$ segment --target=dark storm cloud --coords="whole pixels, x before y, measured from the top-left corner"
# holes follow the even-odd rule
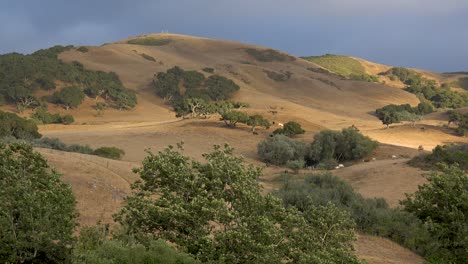
[[[0,52],[29,52],[56,44],[95,45],[141,34],[159,32],[164,29],[176,33],[235,40],[259,44],[284,50],[297,55],[316,55],[326,53],[334,53],[352,55],[387,64],[422,68],[440,71],[468,70],[468,1],[464,0],[303,0],[242,0],[232,1],[220,0],[124,1],[120,0],[106,1],[91,0],[73,1],[58,0],[28,1],[0,1]]]

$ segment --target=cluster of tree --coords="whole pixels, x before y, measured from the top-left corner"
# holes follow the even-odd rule
[[[71,124],[75,121],[72,115],[63,115],[63,116],[57,113],[53,114],[47,111],[47,109],[43,108],[38,108],[30,117],[38,121],[43,124],[64,124],[66,125]]]
[[[314,207],[332,204],[338,208],[347,212],[359,231],[369,234],[387,237],[421,255],[430,263],[464,263],[468,261],[468,249],[466,222],[468,215],[468,200],[459,198],[468,195],[468,174],[455,166],[451,167],[444,167],[442,174],[434,173],[427,177],[428,183],[420,186],[418,191],[401,202],[402,208],[389,208],[384,199],[380,198],[367,199],[356,193],[349,184],[330,174],[307,175],[304,180],[293,180],[286,178],[284,186],[275,194],[282,199],[285,206],[296,208],[302,212]]]
[[[213,105],[209,103],[213,101],[217,102],[230,99],[234,93],[241,88],[231,80],[219,75],[212,75],[207,78],[201,73],[197,71],[186,71],[176,66],[164,72],[158,73],[153,81],[154,86],[157,95],[163,98],[171,104],[179,116],[184,116],[188,114],[195,114],[213,111]]]
[[[455,123],[459,126],[456,128],[456,132],[460,135],[463,136],[467,136],[468,134],[468,113],[464,114],[451,110],[449,111],[448,112],[448,119],[449,117],[448,123],[449,127],[451,123]]]
[[[77,62],[70,63],[66,63],[58,59],[58,54],[74,47],[53,46],[54,47],[37,51],[29,55],[25,55],[17,53],[4,54],[0,56],[0,96],[7,102],[16,104],[20,111],[26,108],[34,108],[40,105],[41,100],[33,95],[38,89],[47,90],[54,90],[56,87],[55,81],[61,81],[75,88],[67,91],[78,93],[77,98],[81,98],[83,91],[90,96],[96,98],[100,96],[107,100],[112,101],[115,106],[120,109],[131,108],[136,105],[136,97],[134,92],[124,87],[118,76],[114,73],[107,73],[100,71],[93,71],[84,69],[83,65]],[[76,98],[71,104],[67,98],[64,102],[62,96],[68,97],[72,95],[64,94],[57,94],[58,97],[53,96],[54,100],[63,105],[67,108],[76,106]],[[80,99],[77,104],[82,103]]]
[[[0,138],[5,137],[13,137],[17,139],[31,139],[40,138],[41,136],[38,131],[38,128],[35,122],[28,120],[17,115],[13,113],[11,113],[0,111]]]
[[[426,114],[433,113],[434,109],[433,105],[428,101],[424,101],[420,103],[416,107],[412,107],[408,104],[397,105],[391,104],[375,110],[377,116],[382,122],[388,128],[390,124],[399,123],[403,121],[407,121],[411,122],[414,127],[416,122],[422,120],[422,116]]]
[[[261,174],[261,168],[246,165],[243,158],[233,155],[233,148],[216,146],[213,152],[204,154],[205,162],[191,159],[172,147],[146,157],[137,172],[141,179],[132,186],[132,194],[126,198],[126,204],[114,218],[123,226],[119,232],[109,232],[109,227],[101,225],[83,229],[78,240],[73,237],[77,214],[73,194],[70,187],[60,181],[60,175],[49,167],[46,160],[28,144],[0,144],[0,261],[4,263],[181,263],[362,263],[353,255],[354,227],[364,232],[388,237],[421,254],[431,263],[464,263],[468,261],[466,220],[468,216],[468,201],[460,198],[468,196],[468,174],[457,167],[445,167],[442,173],[428,176],[428,182],[402,202],[403,209],[389,209],[383,199],[365,199],[355,193],[349,185],[330,175],[307,176],[304,182],[287,181],[276,195],[263,195],[257,179]]]
[[[363,135],[354,128],[348,128],[341,131],[334,131],[328,130],[322,131],[314,136],[314,141],[309,144],[294,140],[283,135],[275,135],[266,139],[258,144],[257,149],[258,155],[266,162],[278,165],[284,165],[290,163],[290,167],[297,168],[297,164],[307,164],[322,167],[329,169],[336,166],[337,162],[354,160],[362,158],[370,154],[376,147],[378,143]],[[293,161],[297,162],[291,163]]]
[[[468,171],[468,145],[466,142],[465,144],[437,146],[434,148],[430,154],[418,156],[411,160],[410,164],[427,169],[437,169],[440,164],[457,165],[464,170]]]
[[[271,195],[262,195],[260,186],[256,179],[262,174],[260,168],[245,165],[243,159],[232,154],[233,149],[228,146],[223,148],[216,146],[213,152],[203,155],[207,162],[195,161],[171,147],[156,154],[151,153],[143,162],[143,166],[137,171],[142,179],[133,186],[133,194],[128,197],[125,206],[116,218],[130,233],[164,240],[176,245],[203,263],[359,263],[352,252],[353,230],[347,214],[333,206],[316,207],[306,212],[300,212],[292,208],[287,209],[283,207],[280,200]],[[334,232],[325,232],[331,228]],[[156,193],[159,198],[154,200]]]
[[[263,127],[267,129],[271,126],[271,123],[261,115],[257,114],[253,115],[249,115],[246,113],[239,111],[232,110],[222,113],[221,114],[221,120],[223,120],[227,126],[232,127],[234,127],[239,123],[245,124],[251,127],[251,131],[254,132],[257,127]]]
[[[436,108],[459,108],[468,106],[468,94],[453,91],[448,87],[439,87],[434,80],[429,80],[425,78],[420,74],[413,70],[400,67],[396,67],[391,69],[384,74],[398,79],[407,85],[406,91],[417,95],[420,99],[430,101]]]
[[[304,134],[306,132],[305,131],[300,124],[294,121],[290,121],[286,123],[285,123],[282,128],[279,128],[274,131],[273,132],[274,135],[278,134],[282,134],[288,136],[288,137],[292,137],[300,134]]]

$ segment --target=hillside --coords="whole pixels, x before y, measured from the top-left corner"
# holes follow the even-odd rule
[[[60,104],[48,104],[50,113],[72,114],[76,121],[71,125],[51,124],[38,126],[42,135],[61,139],[64,143],[88,145],[94,148],[105,146],[115,146],[126,151],[122,161],[113,161],[86,155],[41,149],[39,151],[64,175],[63,180],[71,184],[78,201],[78,208],[81,214],[79,220],[82,225],[91,225],[99,221],[110,223],[113,215],[120,207],[124,197],[130,193],[130,184],[137,179],[132,171],[147,155],[146,150],[158,151],[170,144],[185,143],[185,153],[198,159],[214,145],[228,143],[250,163],[263,166],[256,152],[256,145],[281,124],[291,120],[298,121],[307,132],[296,139],[310,143],[317,132],[324,129],[339,129],[355,126],[364,134],[382,143],[391,144],[380,148],[371,156],[377,160],[370,162],[357,161],[336,172],[337,176],[347,181],[365,197],[384,197],[391,207],[396,207],[406,192],[414,192],[418,185],[425,182],[422,170],[411,167],[406,164],[410,157],[420,154],[417,148],[422,145],[427,151],[439,144],[454,142],[468,142],[467,138],[458,137],[449,129],[441,126],[447,123],[444,113],[435,113],[428,115],[414,127],[408,124],[399,124],[386,129],[374,114],[375,109],[390,104],[408,104],[415,106],[420,102],[415,95],[400,89],[403,85],[384,76],[377,77],[386,84],[342,78],[352,76],[374,76],[392,67],[369,62],[356,58],[340,56],[338,63],[334,58],[306,60],[264,47],[230,41],[218,40],[171,34],[151,34],[96,46],[70,48],[58,54],[58,59],[70,64],[77,61],[88,71],[114,72],[123,86],[135,93],[138,104],[134,108],[122,109],[113,106],[98,114],[95,108],[96,103],[105,102],[103,98],[86,97],[80,106],[66,110]],[[259,114],[276,123],[269,129],[258,129],[255,136],[247,125],[240,125],[236,128],[228,128],[215,116],[205,119],[184,119],[176,117],[172,107],[155,93],[153,86],[154,75],[175,67],[201,72],[206,77],[216,74],[233,80],[240,88],[232,100],[249,103],[249,107],[244,110],[251,114]],[[419,257],[389,241],[376,237],[362,235],[357,242],[357,253],[371,263],[422,263]],[[278,187],[275,181],[284,168],[269,166],[261,180],[266,192]],[[435,74],[421,71],[423,75],[441,82],[453,81],[463,73]],[[3,110],[16,111],[14,105],[8,104],[0,107]],[[27,116],[33,112],[27,109],[20,115]],[[399,254],[386,251],[385,247],[390,247]],[[52,93],[40,91],[38,97]],[[211,67],[212,73],[203,69]]]
[[[349,78],[353,75],[367,75],[374,76],[378,81],[387,85],[399,88],[403,88],[406,84],[382,74],[397,66],[391,66],[369,61],[364,59],[350,56],[326,54],[321,56],[315,56],[303,57],[304,59],[317,64],[330,71],[339,75]],[[433,72],[421,69],[410,69],[422,75],[422,77],[430,80],[434,80],[439,85],[445,84],[457,91],[465,92],[468,88],[468,74],[465,72],[441,73]]]

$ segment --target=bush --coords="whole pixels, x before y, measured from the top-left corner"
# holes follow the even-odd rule
[[[48,112],[44,108],[40,108],[30,117],[39,121],[43,124],[57,124],[61,123],[66,125],[70,124],[74,122],[74,119],[72,115],[68,115],[60,116],[60,114],[52,114]]]
[[[288,71],[284,72],[280,72],[280,73],[272,71],[264,70],[264,71],[270,79],[280,82],[289,80],[291,78],[292,74],[292,73]]]
[[[283,125],[283,128],[276,129],[273,133],[274,134],[282,134],[291,137],[301,134],[304,134],[305,132],[304,128],[303,130],[300,124],[294,121],[289,121]]]
[[[181,253],[161,240],[151,241],[148,246],[146,246],[137,242],[127,242],[116,240],[105,240],[94,247],[90,249],[76,251],[73,263],[76,264],[108,264],[112,263],[129,264],[181,264],[200,263],[187,254]]]
[[[206,67],[202,69],[204,72],[210,73],[214,73],[214,68],[212,68]]]
[[[212,75],[207,79],[205,83],[208,94],[211,98],[211,99],[215,101],[226,100],[230,99],[234,93],[238,91],[241,88],[231,80],[219,75]]]
[[[63,106],[68,110],[70,108],[74,108],[78,106],[83,102],[85,95],[84,93],[79,87],[75,86],[68,86],[70,87],[66,87],[59,91],[54,93],[51,98],[51,102],[57,104],[59,104]]]
[[[75,121],[73,116],[71,115],[65,115],[61,117],[61,123],[62,123],[66,125],[71,124]]]
[[[371,154],[373,150],[377,147],[377,143],[368,137],[363,135],[353,128],[348,128],[341,131],[335,131],[325,130],[314,136],[314,140],[308,150],[308,160],[313,164],[318,164],[322,162],[331,160],[342,161],[347,161],[359,159]]]
[[[119,160],[125,153],[123,150],[115,147],[101,147],[93,151],[93,154],[99,156],[111,159],[114,159]]]
[[[153,57],[144,53],[139,55],[141,55],[141,57],[142,57],[146,60],[156,62],[156,59]]]
[[[364,74],[351,74],[349,77],[350,79],[355,80],[370,82],[378,83],[379,81],[378,77],[376,76],[363,73]]]
[[[440,164],[443,163],[449,165],[453,165],[457,164],[464,170],[468,171],[468,142],[463,144],[456,145],[450,146],[442,146],[438,145],[433,149],[431,154],[426,155],[418,157],[413,158],[410,163],[417,166],[427,167],[433,169],[437,169]]]
[[[22,118],[16,115],[16,114],[0,111],[0,138],[10,136],[12,136],[18,139],[29,139],[40,138],[42,134],[39,134],[37,125],[33,121]]]
[[[147,37],[143,38],[138,38],[130,40],[127,41],[128,44],[138,45],[153,46],[161,46],[166,45],[172,42],[172,40],[167,38],[158,38],[150,37]]]
[[[251,56],[257,60],[263,62],[284,61],[294,61],[295,59],[294,57],[277,51],[272,49],[267,49],[261,50],[252,48],[248,48],[244,50]]]
[[[302,169],[303,169],[305,165],[305,161],[302,159],[298,160],[291,160],[286,163],[287,167],[292,170],[297,174],[301,168]]]
[[[386,237],[420,254],[430,253],[432,244],[427,231],[421,221],[412,214],[396,209],[390,209],[384,199],[380,198],[365,199],[353,189],[349,184],[338,178],[328,173],[321,174],[307,175],[304,180],[294,180],[286,177],[284,185],[275,194],[282,199],[285,206],[290,207],[292,206],[303,212],[305,212],[317,206],[324,206],[331,203],[341,209],[350,212],[350,218],[356,223],[358,230],[367,234],[376,235]]]
[[[77,51],[85,53],[89,51],[89,49],[87,48],[88,47],[82,46],[78,48],[77,47]]]
[[[274,135],[273,137],[269,137],[262,141],[257,145],[257,152],[260,157],[263,161],[277,165],[282,165],[287,164],[288,161],[299,160],[303,160],[306,147],[304,143],[291,139],[283,135]]]

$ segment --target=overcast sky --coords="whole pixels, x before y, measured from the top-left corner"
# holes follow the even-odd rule
[[[283,50],[298,56],[319,55],[326,53],[351,55],[386,64],[427,69],[437,71],[468,71],[468,0],[229,0],[126,0],[81,0],[77,1],[61,0],[0,0],[0,54],[14,51],[26,53],[57,44],[96,45],[142,34],[166,31],[176,33],[253,43]]]

